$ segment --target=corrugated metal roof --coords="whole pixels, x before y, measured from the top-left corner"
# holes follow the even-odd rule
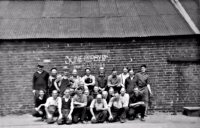
[[[36,38],[85,38],[128,37],[162,36],[194,34],[188,25],[173,6],[169,0],[33,0],[17,0],[13,1],[7,0],[0,1],[0,39],[13,39]],[[198,18],[192,10],[191,5],[186,7],[190,9],[190,12],[193,18]],[[199,23],[199,20],[194,20],[195,23]]]
[[[200,28],[200,5],[198,5],[198,0],[180,0],[181,4],[182,4],[186,11],[194,22],[195,24],[198,28],[199,30]]]

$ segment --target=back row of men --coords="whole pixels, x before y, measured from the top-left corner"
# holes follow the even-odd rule
[[[47,118],[47,122],[50,123],[56,122],[53,117],[57,116],[57,123],[60,124],[64,123],[68,124],[81,122],[84,123],[89,120],[94,123],[101,123],[105,121],[113,122],[118,120],[122,123],[126,121],[126,118],[130,119],[134,119],[139,113],[142,121],[144,120],[144,116],[147,111],[148,107],[149,95],[152,95],[152,93],[149,82],[149,77],[146,71],[146,65],[141,65],[141,72],[135,74],[133,69],[129,69],[126,67],[123,68],[123,72],[118,76],[117,71],[114,67],[110,76],[106,77],[104,68],[102,67],[99,68],[99,75],[96,77],[91,74],[90,68],[85,68],[85,75],[81,78],[78,74],[77,70],[75,68],[72,72],[72,76],[70,76],[69,69],[64,66],[62,75],[57,73],[57,68],[52,68],[50,74],[43,70],[43,65],[37,64],[37,70],[33,76],[33,91],[35,98],[35,110],[33,115],[37,117]]]

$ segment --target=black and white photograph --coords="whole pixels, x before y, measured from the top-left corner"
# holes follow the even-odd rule
[[[0,128],[200,128],[200,0],[0,0]]]

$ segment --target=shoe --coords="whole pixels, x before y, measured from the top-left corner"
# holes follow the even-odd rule
[[[125,119],[120,119],[121,124],[122,123],[125,123],[126,122]]]
[[[82,124],[86,124],[88,122],[84,121],[81,121]]]
[[[145,119],[144,118],[140,118],[141,121],[145,121]]]

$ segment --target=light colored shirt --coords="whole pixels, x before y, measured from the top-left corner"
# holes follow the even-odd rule
[[[108,77],[108,83],[107,84],[109,87],[114,86],[121,86],[121,78],[118,76],[117,75],[114,79],[112,75],[111,75],[109,76]]]
[[[129,77],[129,74],[128,73],[126,74],[123,73],[119,75],[121,79],[122,86],[126,85],[125,84],[125,79]]]
[[[81,81],[81,77],[78,76],[76,77],[71,76],[70,79],[75,83],[72,84],[72,88],[78,88],[78,86]]]
[[[83,103],[87,104],[87,96],[84,94],[81,95],[83,96],[78,96],[77,94],[73,97],[73,101],[76,102]]]
[[[61,97],[57,97],[55,100],[53,97],[49,97],[46,102],[45,105],[45,107],[48,107],[52,105],[57,106],[59,108],[61,108],[62,102],[62,101]]]
[[[90,108],[102,109],[103,108],[108,108],[108,107],[107,103],[105,99],[100,99],[102,100],[101,103],[98,103],[96,99],[93,99],[91,103]]]
[[[120,99],[122,100],[123,106],[124,107],[128,107],[129,103],[129,94],[125,93],[124,96],[120,95]]]
[[[119,100],[115,100],[117,99],[114,97],[112,97],[109,102],[108,107],[113,107],[111,106],[118,108],[122,108],[123,107],[123,103],[120,97]]]

